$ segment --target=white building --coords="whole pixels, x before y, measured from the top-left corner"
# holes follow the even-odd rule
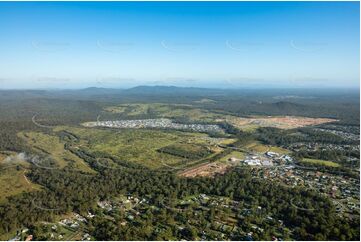
[[[261,161],[258,159],[247,159],[243,162],[246,163],[248,165],[252,166],[256,166],[261,165]]]

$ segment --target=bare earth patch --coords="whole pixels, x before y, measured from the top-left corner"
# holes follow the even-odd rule
[[[213,163],[209,163],[187,169],[179,173],[178,175],[184,177],[198,177],[196,176],[203,177],[211,177],[215,175],[216,174],[223,174],[227,171],[230,166],[229,164],[219,163],[215,162]]]
[[[302,127],[306,126],[317,125],[330,122],[339,121],[335,119],[321,118],[314,118],[294,116],[269,116],[267,117],[262,117],[240,118],[233,118],[227,119],[227,121],[239,128],[243,129],[261,127],[273,127],[283,129],[290,129]]]

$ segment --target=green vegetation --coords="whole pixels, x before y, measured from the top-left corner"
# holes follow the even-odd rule
[[[4,202],[7,198],[24,192],[28,192],[40,189],[40,186],[31,182],[26,176],[29,170],[29,165],[20,155],[20,157],[14,152],[5,152],[0,154],[0,202]]]
[[[199,146],[200,145],[187,144],[177,143],[179,144],[175,144],[163,147],[158,150],[159,152],[181,157],[193,160],[194,159],[198,159],[203,158],[209,155],[211,152],[207,147]]]
[[[340,167],[340,164],[330,161],[316,159],[304,158],[303,160],[302,158],[302,163],[309,163],[319,165],[333,167]]]
[[[275,146],[271,146],[269,150],[269,151],[278,153],[279,154],[289,154],[292,152],[288,150],[280,147]]]
[[[140,198],[147,198],[149,204],[134,220],[128,220],[127,225],[122,225],[122,213],[112,219],[99,213],[89,226],[89,231],[97,240],[121,240],[138,239],[149,240],[178,238],[183,239],[199,239],[202,235],[202,231],[207,227],[208,221],[222,221],[222,223],[235,223],[242,228],[231,235],[226,233],[229,238],[235,240],[245,239],[244,231],[253,231],[253,238],[259,240],[269,240],[276,235],[284,239],[324,240],[331,239],[357,239],[358,234],[357,220],[345,220],[337,216],[332,204],[329,200],[314,192],[297,189],[291,189],[271,183],[252,181],[249,170],[229,172],[224,175],[213,178],[191,179],[182,179],[168,173],[144,169],[106,170],[100,173],[98,179],[85,176],[73,171],[57,170],[50,172],[39,169],[32,171],[31,177],[33,181],[49,188],[46,192],[31,194],[31,197],[41,200],[45,207],[55,207],[59,209],[55,211],[47,211],[35,209],[25,209],[32,204],[29,200],[30,195],[25,194],[13,198],[4,210],[0,208],[0,215],[5,223],[1,223],[0,232],[6,232],[17,227],[18,224],[29,225],[35,221],[51,219],[51,214],[60,214],[69,211],[76,211],[81,214],[95,210],[94,202],[100,199],[109,199],[114,196],[130,193]],[[186,199],[190,196],[198,196],[203,193],[210,197],[217,196],[226,197],[239,203],[236,208],[244,214],[238,212],[239,218],[230,209],[219,207],[219,211],[200,209],[202,201],[196,202],[185,210],[176,210],[179,199]],[[293,208],[289,201],[302,199],[305,206],[310,203],[310,208],[314,209],[307,212]],[[191,233],[184,231],[180,233],[176,230],[171,230],[164,234],[156,228],[175,228],[180,225],[187,226]],[[279,231],[274,231],[274,227],[263,219],[270,215],[275,221],[282,220]],[[217,230],[218,226],[216,222],[206,234],[214,239],[212,229]],[[16,211],[23,216],[18,218],[11,215]],[[263,230],[251,229],[254,224],[258,225]],[[337,231],[330,228],[338,227]],[[69,180],[73,182],[63,183]],[[290,235],[289,230],[294,231]],[[319,226],[315,227],[316,222]]]
[[[255,142],[251,143],[245,146],[245,148],[252,152],[263,153],[268,152],[266,151],[270,151],[270,147],[262,144],[258,142]]]
[[[36,184],[34,184],[25,178],[26,172],[26,171],[20,168],[13,167],[11,168],[2,168],[0,165],[0,193],[1,195],[0,202],[2,202],[7,198],[24,192],[28,192],[36,190],[40,188],[40,186]]]
[[[52,232],[66,240],[80,240],[84,233],[89,233],[92,239],[106,240],[270,240],[274,237],[285,240],[359,240],[359,214],[357,209],[348,208],[347,217],[340,213],[331,196],[334,176],[341,180],[359,179],[359,173],[354,171],[359,161],[358,137],[359,133],[359,100],[350,94],[321,94],[309,91],[316,98],[277,102],[272,97],[281,95],[276,90],[251,92],[214,90],[171,90],[160,88],[149,90],[143,87],[127,91],[115,90],[104,90],[100,94],[97,90],[63,91],[0,91],[0,238],[6,240],[12,238],[19,229],[28,228],[35,240],[48,239]],[[300,186],[289,185],[271,177],[272,168],[242,166],[234,170],[228,159],[232,157],[242,159],[254,152],[257,156],[268,151],[290,155],[297,164],[308,162],[304,173],[324,173],[310,183],[306,178]],[[129,119],[143,119],[159,117],[171,118],[179,122],[202,123],[216,123],[223,127],[226,134],[206,134],[168,130],[84,128],[79,125],[84,122],[93,121],[98,117],[102,120]],[[341,120],[336,123],[287,130],[260,127],[258,123],[252,123],[244,130],[225,121],[231,117],[238,122],[240,117],[241,118],[291,115],[320,118],[331,118]],[[185,178],[177,175],[182,171],[208,165],[207,169],[217,165],[226,167],[224,174],[210,177]],[[76,230],[63,226],[54,231],[51,227],[66,215],[75,212],[85,217],[91,212],[94,216]],[[351,187],[352,196],[345,197],[344,192],[350,188],[340,181],[335,196],[340,200],[358,204],[359,187]],[[12,167],[5,167],[3,159],[24,152],[30,156]],[[57,169],[45,169],[30,162],[32,157],[39,157],[39,162],[47,162],[46,157],[51,157],[50,162],[54,161]],[[126,204],[109,211],[98,206],[97,201],[110,201],[116,204]],[[322,193],[307,188],[317,183],[325,182]],[[139,199],[138,203],[126,203],[130,195]],[[38,125],[31,121],[35,114]]]
[[[126,104],[117,106],[113,106],[105,108],[105,110],[110,112],[124,114],[130,117],[142,117],[146,116],[163,118],[172,118],[178,120],[187,121],[191,121],[214,122],[215,118],[220,118],[223,116],[209,112],[206,110],[195,108],[190,105],[171,104],[157,103],[150,104]]]
[[[56,165],[62,168],[70,164],[71,164],[73,168],[81,170],[87,172],[94,172],[84,161],[77,156],[68,151],[64,147],[64,142],[61,141],[59,137],[38,132],[29,132],[23,133],[23,132],[18,134],[18,136],[27,142],[27,143],[35,152],[51,158],[51,159],[56,161]]]
[[[359,166],[359,148],[357,147],[359,140],[348,138],[353,137],[351,131],[355,129],[353,126],[339,126],[340,130],[342,128],[348,131],[347,135],[340,136],[330,132],[319,131],[319,130],[311,127],[294,129],[295,130],[282,130],[274,128],[259,128],[255,134],[258,140],[262,141],[264,144],[286,148],[293,151],[292,154],[300,160],[307,158],[319,160],[330,160],[340,165],[332,167],[342,167],[348,170],[349,174],[353,168]],[[337,126],[334,128],[337,130]]]
[[[245,158],[245,154],[244,152],[234,151],[229,154],[225,156],[220,159],[221,162],[225,162],[228,163],[230,158],[235,158],[240,160],[244,160]]]
[[[121,160],[133,162],[152,168],[161,168],[165,166],[164,164],[169,165],[176,164],[182,161],[186,158],[194,159],[203,158],[211,153],[207,147],[211,146],[211,142],[206,139],[210,136],[204,134],[174,131],[148,130],[138,129],[123,129],[119,130],[105,129],[93,129],[70,127],[57,127],[55,131],[66,130],[74,134],[82,140],[76,146],[90,152],[99,152],[105,154],[111,155]]]

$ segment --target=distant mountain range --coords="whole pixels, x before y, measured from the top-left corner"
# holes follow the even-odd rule
[[[9,97],[18,97],[19,99],[30,98],[55,98],[60,97],[84,99],[93,98],[91,97],[97,98],[142,97],[140,96],[155,97],[159,96],[168,97],[204,97],[214,97],[227,96],[227,99],[234,97],[243,97],[247,100],[260,98],[262,100],[268,99],[273,102],[278,104],[282,109],[282,106],[286,106],[289,100],[306,99],[303,101],[307,101],[307,97],[311,97],[314,99],[325,97],[329,98],[330,96],[344,98],[347,96],[353,96],[357,99],[359,96],[359,90],[343,89],[222,89],[210,88],[188,87],[166,86],[147,86],[143,85],[127,89],[90,87],[82,89],[71,89],[25,90],[0,90],[0,100]]]

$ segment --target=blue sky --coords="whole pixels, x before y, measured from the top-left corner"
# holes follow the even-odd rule
[[[234,88],[250,87],[359,87],[359,57],[360,49],[359,2],[157,2],[48,2],[26,3],[0,2],[0,88],[78,88],[91,86],[108,87],[127,87],[144,84],[151,85],[167,85]]]

